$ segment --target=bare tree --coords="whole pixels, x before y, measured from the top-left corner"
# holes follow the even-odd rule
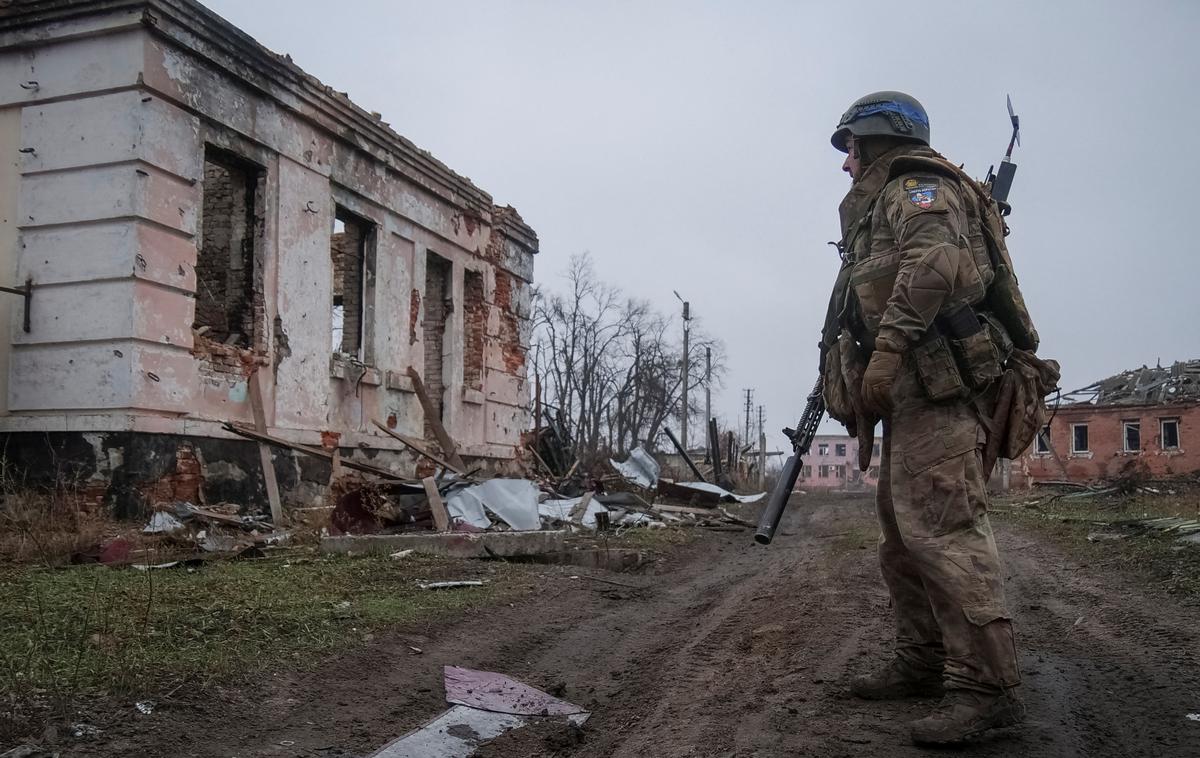
[[[678,423],[680,398],[683,385],[681,348],[676,339],[679,325],[643,301],[625,297],[618,289],[598,280],[589,254],[573,256],[565,273],[565,294],[540,289],[535,293],[533,369],[542,381],[545,403],[568,428],[575,445],[574,455],[589,464],[602,457],[643,444],[652,445],[664,425]],[[688,386],[693,390],[704,386],[703,356],[706,348],[712,348],[716,380],[724,373],[724,345],[704,332],[702,326],[693,321]],[[697,402],[701,394],[692,391],[689,398]]]

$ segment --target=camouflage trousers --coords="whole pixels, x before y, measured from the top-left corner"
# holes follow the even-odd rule
[[[882,532],[879,544],[880,565],[896,612],[897,655],[916,670],[942,670],[946,687],[991,692],[1019,684],[1020,677],[1011,622],[1006,608],[1002,568],[987,513],[987,492],[980,454],[986,436],[970,403],[928,401],[909,361],[904,362],[893,389],[893,412],[883,425],[882,457],[877,496],[877,512]]]

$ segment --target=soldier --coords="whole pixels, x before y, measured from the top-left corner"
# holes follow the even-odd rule
[[[987,408],[1011,342],[979,309],[994,275],[980,230],[984,197],[972,180],[929,147],[929,118],[918,100],[899,92],[878,92],[857,100],[841,119],[831,141],[846,157],[843,167],[853,184],[840,206],[843,263],[824,336],[826,402],[830,412],[854,434],[882,420],[882,458],[877,498],[880,564],[896,613],[896,656],[882,671],[853,680],[851,693],[866,700],[944,695],[934,712],[910,725],[917,744],[953,744],[1022,720],[1025,708],[1013,692],[1020,680],[1010,616],[1006,608],[1001,565],[987,514],[986,474],[983,462]]]

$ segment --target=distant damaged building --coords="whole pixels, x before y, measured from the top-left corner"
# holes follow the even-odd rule
[[[512,208],[494,206],[491,196],[394,132],[389,126],[192,0],[10,0],[0,3],[0,282],[18,291],[0,295],[0,424],[7,464],[37,480],[71,481],[126,514],[162,500],[264,502],[257,446],[222,427],[227,420],[253,426],[258,401],[266,434],[412,476],[420,460],[372,423],[431,443],[439,420],[470,464],[493,470],[511,468],[529,417],[526,372],[535,234]],[[285,503],[311,503],[329,480],[328,462],[276,448],[273,462]],[[428,414],[416,393],[418,382],[430,398]]]
[[[1064,395],[1048,426],[1044,428],[1026,454],[1013,464],[1014,483],[1061,480],[1077,482],[1107,481],[1127,477],[1167,478],[1200,472],[1200,359],[1162,367],[1133,369]]]

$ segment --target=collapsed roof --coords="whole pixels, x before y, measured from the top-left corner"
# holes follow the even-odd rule
[[[1071,404],[1101,406],[1123,406],[1173,404],[1193,402],[1200,402],[1200,359],[1176,362],[1169,367],[1143,367],[1127,371],[1065,394],[1063,400]]]

